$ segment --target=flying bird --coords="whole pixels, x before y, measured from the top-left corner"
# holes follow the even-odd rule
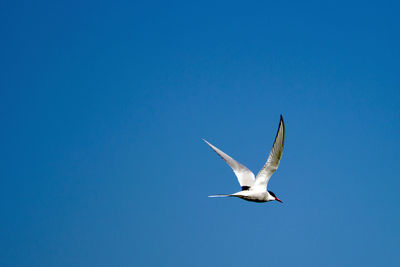
[[[204,139],[202,140],[205,142],[232,168],[238,180],[241,187],[241,191],[231,194],[212,195],[208,197],[237,197],[248,201],[257,202],[277,201],[282,202],[272,191],[267,190],[267,186],[270,179],[278,167],[282,156],[284,144],[285,128],[282,115],[281,115],[277,134],[268,158],[264,166],[259,172],[255,178],[254,174],[249,169]]]

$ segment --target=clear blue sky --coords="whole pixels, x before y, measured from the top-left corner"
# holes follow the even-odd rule
[[[400,33],[399,5],[394,1],[331,1],[268,1],[225,2],[151,1],[2,1],[0,5],[0,119],[1,127],[0,202],[0,266],[400,266],[399,246],[400,242],[400,142]],[[280,167],[268,185],[284,202],[258,204],[235,199],[208,199],[208,194],[236,192],[239,187],[233,172],[200,138],[205,138],[256,172],[266,160],[278,126],[280,113],[284,116],[286,127],[286,143]]]

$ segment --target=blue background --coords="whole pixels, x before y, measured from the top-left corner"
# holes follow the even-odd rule
[[[400,222],[400,146],[399,3],[383,1],[297,1],[195,2],[181,1],[148,2],[124,1],[2,1],[0,5],[0,118],[1,122],[0,207],[0,266],[376,266],[399,266]],[[208,194],[237,192],[239,187],[233,172],[200,138],[205,138],[257,173],[266,160],[274,139],[281,112],[286,122],[286,143],[280,167],[270,181],[269,187],[284,203],[251,203],[236,199],[208,199]]]

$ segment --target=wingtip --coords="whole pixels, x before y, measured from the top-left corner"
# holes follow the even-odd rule
[[[280,116],[280,125],[281,123],[284,129],[285,127],[282,113]]]

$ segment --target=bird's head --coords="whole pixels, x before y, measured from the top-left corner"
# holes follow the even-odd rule
[[[272,191],[268,191],[269,193],[274,199],[275,200],[280,202],[283,203]]]

